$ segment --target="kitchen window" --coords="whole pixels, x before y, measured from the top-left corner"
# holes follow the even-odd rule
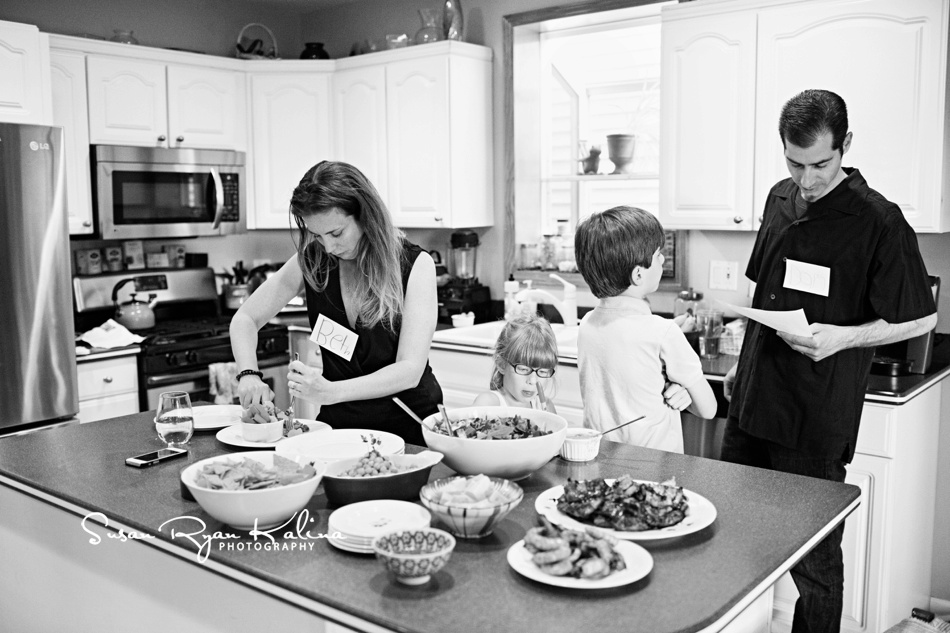
[[[518,277],[545,281],[548,271],[573,272],[573,227],[591,213],[619,205],[636,206],[658,214],[659,208],[660,57],[660,9],[665,3],[641,3],[628,8],[590,13],[570,16],[570,7],[551,9],[548,18],[543,11],[505,17],[511,27],[511,154],[515,168],[510,187],[514,194],[512,213],[513,237],[509,237],[507,269],[520,272]],[[683,281],[686,233],[669,231],[667,238],[667,268],[663,286],[675,287]],[[633,159],[619,174],[610,158],[608,135],[633,135],[634,139]],[[594,174],[586,173],[582,161],[594,147],[600,150],[598,170]]]

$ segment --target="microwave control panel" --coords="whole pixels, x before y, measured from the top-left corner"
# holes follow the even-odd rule
[[[221,177],[224,194],[224,211],[222,215],[222,221],[238,221],[240,217],[239,180],[239,175],[235,173],[222,173]]]

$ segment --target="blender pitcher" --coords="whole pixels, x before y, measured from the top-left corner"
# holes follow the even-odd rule
[[[450,241],[451,246],[450,253],[450,264],[452,268],[451,273],[457,280],[464,282],[473,282],[476,276],[477,264],[477,255],[479,240],[477,233],[469,230],[452,233]]]

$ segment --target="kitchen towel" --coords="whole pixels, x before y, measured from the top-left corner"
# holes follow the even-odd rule
[[[208,366],[209,374],[209,394],[215,396],[214,401],[215,404],[233,404],[234,400],[238,397],[237,367],[235,362],[221,362],[219,363],[213,363]]]
[[[100,326],[94,328],[82,334],[79,338],[95,348],[101,348],[106,349],[124,347],[142,342],[144,337],[132,333],[125,327],[112,319],[109,319]]]

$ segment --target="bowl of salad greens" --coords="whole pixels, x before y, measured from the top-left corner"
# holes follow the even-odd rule
[[[558,454],[566,434],[568,423],[562,416],[544,411],[531,409],[499,406],[475,406],[449,410],[447,421],[440,412],[423,419],[423,436],[429,448],[444,454],[444,463],[461,475],[484,475],[512,480],[518,480],[527,477]]]

